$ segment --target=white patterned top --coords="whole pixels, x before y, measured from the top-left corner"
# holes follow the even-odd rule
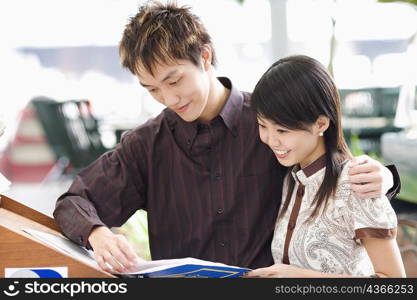
[[[282,263],[284,251],[284,247],[290,215],[295,202],[297,190],[301,183],[306,188],[302,197],[300,209],[289,245],[288,250],[289,263],[295,266],[327,273],[361,276],[368,276],[375,273],[371,262],[364,247],[360,242],[361,238],[371,237],[382,238],[395,238],[397,223],[396,215],[387,198],[359,199],[353,192],[348,181],[348,170],[346,162],[339,178],[335,197],[329,199],[326,209],[320,211],[319,215],[309,222],[305,222],[313,211],[312,201],[323,180],[325,172],[325,167],[321,166],[314,173],[308,177],[305,173],[306,167],[300,171],[299,167],[294,167],[291,173],[296,182],[290,203],[284,215],[277,220],[271,248],[275,263]],[[288,188],[288,181],[289,171],[284,182],[281,209],[285,200]]]

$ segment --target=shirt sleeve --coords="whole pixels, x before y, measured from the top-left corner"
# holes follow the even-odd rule
[[[146,153],[145,148],[136,132],[132,131],[124,135],[121,142],[115,149],[104,154],[80,173],[75,179],[68,191],[59,197],[53,214],[58,226],[69,239],[83,246],[88,246],[88,237],[94,226],[103,225],[110,227],[120,226],[139,209],[146,208]]]
[[[391,171],[393,178],[394,185],[388,190],[386,195],[389,200],[393,200],[398,193],[400,192],[401,188],[401,182],[399,174],[395,166],[396,165],[387,165],[386,167]]]
[[[396,238],[397,224],[397,220],[395,212],[386,196],[379,198],[360,199],[354,192],[351,192],[348,201],[348,209],[350,212],[350,219],[352,222],[354,233],[354,238],[358,243],[360,239],[370,238],[391,239]]]
[[[335,195],[334,204],[335,208],[333,218],[341,218],[341,221],[345,223],[348,235],[359,244],[361,239],[370,238],[391,239],[396,238],[397,226],[397,218],[395,212],[386,196],[375,198],[361,199],[353,192],[349,181],[348,168],[346,164],[340,175]]]

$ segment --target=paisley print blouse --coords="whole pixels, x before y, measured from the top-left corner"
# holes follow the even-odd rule
[[[321,210],[313,220],[308,220],[314,208],[312,202],[323,180],[325,172],[325,158],[323,156],[303,169],[295,167],[288,173],[284,183],[281,209],[285,200],[288,189],[288,176],[293,176],[295,184],[290,203],[284,215],[277,220],[271,248],[275,263],[285,263],[308,269],[329,273],[360,276],[368,276],[375,273],[365,248],[359,240],[367,237],[390,239],[396,237],[397,218],[394,211],[386,197],[366,199],[359,199],[350,188],[348,180],[348,161],[345,162],[344,167],[338,181],[335,197],[330,198],[326,208]]]

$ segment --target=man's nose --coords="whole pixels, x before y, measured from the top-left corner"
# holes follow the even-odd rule
[[[176,94],[171,92],[165,91],[167,92],[163,92],[162,96],[163,98],[164,104],[168,107],[173,108],[171,107],[176,107],[180,102],[180,97]]]

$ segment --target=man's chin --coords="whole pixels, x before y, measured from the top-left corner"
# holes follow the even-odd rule
[[[192,122],[198,119],[196,116],[188,115],[190,114],[185,115],[179,114],[177,112],[177,114],[183,121],[188,122]]]

